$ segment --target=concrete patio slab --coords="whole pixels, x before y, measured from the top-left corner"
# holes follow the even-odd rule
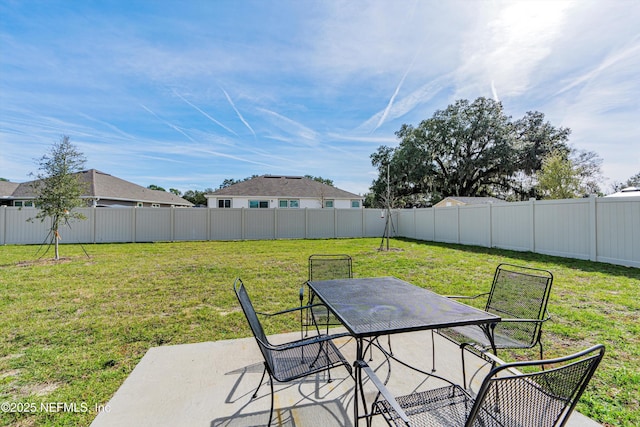
[[[262,357],[253,338],[241,339],[151,348],[94,421],[90,427],[152,427],[234,427],[265,426],[269,420],[270,394],[268,379],[263,384],[256,398],[251,398],[263,372]],[[275,395],[274,426],[298,427],[307,426],[336,427],[353,427],[353,379],[344,368],[332,370],[332,382],[328,382],[326,373],[318,374],[287,384],[275,383]],[[390,341],[395,355],[404,361],[427,370],[431,370],[431,332],[394,335]],[[461,365],[459,348],[447,340],[437,337],[436,346],[436,373],[461,384]],[[389,387],[397,395],[409,393],[416,387],[437,387],[445,383],[433,378],[426,379],[411,373],[395,362],[391,367]],[[477,388],[489,368],[478,357],[467,357],[468,371],[473,379],[472,388]],[[370,364],[384,380],[390,368],[379,351],[374,351]],[[338,339],[336,343],[348,360],[355,359],[355,341],[347,337]],[[567,425],[573,427],[591,427],[600,425],[575,411]],[[276,343],[299,339],[299,332],[271,337]],[[365,384],[366,396],[370,402],[375,395],[373,385]],[[374,417],[372,426],[383,426],[387,424],[379,417]],[[386,337],[380,342],[386,347]]]

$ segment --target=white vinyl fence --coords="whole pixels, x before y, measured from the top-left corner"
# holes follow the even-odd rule
[[[243,209],[187,208],[83,208],[76,210],[85,215],[88,219],[71,221],[60,229],[61,243],[153,242],[160,241],[235,240],[299,239],[330,238],[381,237],[384,233],[385,221],[380,214],[380,210],[360,209]],[[36,216],[37,208],[27,208],[1,207],[0,212],[0,244],[40,244],[46,240],[50,222],[37,220],[30,222],[26,221]]]
[[[537,201],[438,208],[399,210],[397,222],[399,236],[423,240],[516,250],[630,266],[640,268],[640,197],[628,198],[593,198]]]
[[[610,263],[640,268],[640,197],[627,198],[597,198],[523,202],[441,208],[394,210],[392,235],[420,240],[500,248]],[[62,243],[150,242],[158,241],[305,239],[333,238],[383,237],[385,220],[377,209],[243,209],[189,208],[85,208],[80,210],[88,219],[83,221],[74,221],[61,230]],[[47,239],[47,223],[25,221],[38,213],[34,208],[1,207],[0,212],[0,244],[40,244]]]

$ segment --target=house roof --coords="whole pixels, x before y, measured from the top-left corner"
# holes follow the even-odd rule
[[[605,196],[606,197],[640,197],[640,188],[636,187],[628,187],[623,189],[618,192]]]
[[[5,199],[12,198],[12,196],[15,191],[19,186],[21,184],[7,181],[0,181],[0,199]]]
[[[293,176],[263,175],[225,187],[205,196],[209,197],[228,196],[259,197],[284,197],[307,198],[330,198],[353,199],[362,199],[362,196],[342,190],[338,188],[301,176]]]
[[[81,181],[87,184],[86,190],[82,197],[89,198],[155,203],[159,203],[180,206],[193,206],[192,203],[170,192],[149,189],[105,173],[94,169],[78,172]],[[5,186],[6,182],[0,182],[0,197],[5,196],[10,196],[10,198],[31,198],[35,197],[33,189],[33,181],[19,184],[13,183],[8,183],[16,186],[11,193],[5,193]],[[6,186],[7,191],[11,189],[11,186]]]
[[[498,203],[502,203],[505,201],[494,197],[476,197],[454,196],[449,196],[443,200],[450,199],[455,200],[462,203],[469,205],[481,204]]]

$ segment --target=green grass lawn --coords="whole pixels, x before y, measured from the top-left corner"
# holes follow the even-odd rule
[[[640,426],[640,269],[518,252],[404,240],[391,240],[392,252],[379,252],[380,239],[342,239],[338,240],[302,240],[84,245],[88,258],[80,245],[62,245],[60,262],[38,260],[38,246],[0,246],[0,403],[5,403],[0,412],[0,425],[31,426],[87,426],[96,415],[96,406],[105,405],[150,347],[247,337],[251,334],[232,291],[233,280],[239,276],[250,288],[257,310],[272,311],[298,305],[298,289],[307,276],[307,257],[314,253],[345,253],[353,256],[355,277],[392,275],[443,294],[473,294],[488,290],[495,268],[501,261],[551,270],[555,277],[549,305],[553,318],[544,326],[545,357],[564,356],[600,342],[608,348],[604,359],[577,409],[607,426]],[[293,317],[269,328],[269,333],[296,330],[299,326]],[[537,358],[535,349],[528,352],[499,353],[504,359]],[[76,406],[56,406],[57,402]]]

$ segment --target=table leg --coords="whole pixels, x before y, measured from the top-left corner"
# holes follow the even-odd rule
[[[361,387],[362,385],[361,381],[362,375],[361,368],[358,362],[360,360],[362,360],[363,352],[363,342],[360,338],[356,340],[356,361],[354,364],[355,371],[354,392],[354,426],[357,427],[359,426],[359,391],[361,391]]]

